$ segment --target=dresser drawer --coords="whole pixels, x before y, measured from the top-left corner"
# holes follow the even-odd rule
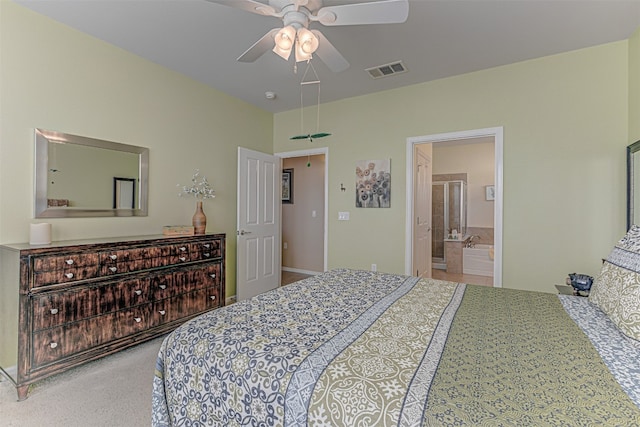
[[[95,253],[85,253],[81,254],[69,253],[71,254],[59,255],[37,256],[33,257],[33,286],[38,287],[56,284],[67,283],[98,277],[98,255]]]
[[[138,307],[88,319],[33,333],[32,362],[34,367],[40,367],[113,340],[135,333],[143,331],[150,326],[150,304]]]
[[[217,238],[212,238],[211,240],[207,241],[191,243],[190,245],[191,249],[190,254],[193,261],[199,260],[220,258],[222,251],[222,246],[221,239]]]
[[[149,302],[149,277],[145,278],[132,278],[117,282],[108,282],[100,285],[69,290],[43,293],[33,297],[33,330],[39,330],[54,327],[59,325],[109,313]]]
[[[160,247],[144,247],[142,248],[137,248],[118,250],[102,251],[99,255],[100,275],[104,276],[133,272],[153,268],[155,260],[162,257],[163,253]]]
[[[62,270],[70,268],[74,268],[92,266],[97,266],[98,262],[98,255],[95,253],[90,253],[72,254],[40,256],[33,257],[33,268],[35,272],[42,272]]]
[[[74,282],[82,280],[91,279],[99,276],[98,272],[98,268],[98,265],[80,267],[72,266],[60,270],[48,271],[34,271],[33,287],[39,287],[56,284],[61,284]]]
[[[180,295],[176,297],[153,303],[152,310],[151,320],[152,326],[159,325],[177,320],[187,316],[191,316],[220,306],[219,288],[207,288],[192,292]]]
[[[165,299],[172,296],[190,292],[199,289],[220,285],[221,263],[210,264],[187,267],[178,271],[174,272],[171,282],[162,282],[158,280],[151,284],[152,293],[152,297],[154,301]]]
[[[152,247],[132,248],[134,249],[108,251],[100,253],[100,275],[105,276],[129,273],[148,269],[178,265],[192,261],[191,250],[191,245],[187,243],[182,244],[169,244]]]

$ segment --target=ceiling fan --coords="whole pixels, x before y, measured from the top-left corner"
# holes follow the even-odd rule
[[[308,28],[310,23],[317,22],[326,26],[335,26],[398,23],[405,22],[408,16],[408,0],[383,0],[323,7],[323,0],[268,0],[268,4],[253,0],[208,0],[208,1],[244,10],[253,13],[282,19],[284,27],[272,29],[236,59],[241,62],[253,62],[269,50],[274,52],[287,61],[293,50],[296,62],[309,61],[314,53],[334,72],[339,72],[348,68],[349,64],[339,51],[328,41],[320,31]]]

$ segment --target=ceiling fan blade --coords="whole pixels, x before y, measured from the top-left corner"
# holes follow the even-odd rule
[[[231,7],[243,10],[260,15],[271,16],[280,16],[273,7],[257,1],[251,0],[207,0],[207,1]]]
[[[242,62],[253,62],[265,53],[273,48],[274,44],[274,37],[281,28],[274,28],[267,33],[242,54],[241,56],[237,58],[237,61]]]
[[[319,42],[318,47],[314,54],[315,54],[334,72],[338,72],[346,70],[350,66],[347,60],[340,53],[324,36],[319,30],[311,30],[314,35],[318,38]]]
[[[408,17],[409,4],[407,0],[383,0],[375,2],[350,4],[324,7],[318,10],[317,15],[311,19],[317,21],[324,25],[329,26],[354,25],[379,24],[392,23],[402,23],[406,21]]]

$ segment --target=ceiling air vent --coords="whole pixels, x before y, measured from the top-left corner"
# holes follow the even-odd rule
[[[406,72],[407,70],[405,66],[401,61],[391,63],[387,64],[366,69],[366,70],[373,79],[376,79],[397,74]]]

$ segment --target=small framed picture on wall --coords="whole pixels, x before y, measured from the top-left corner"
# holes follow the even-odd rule
[[[485,199],[488,201],[494,201],[495,199],[495,186],[493,185],[489,185],[485,186]]]
[[[293,204],[293,169],[283,169],[282,174],[282,203]]]

